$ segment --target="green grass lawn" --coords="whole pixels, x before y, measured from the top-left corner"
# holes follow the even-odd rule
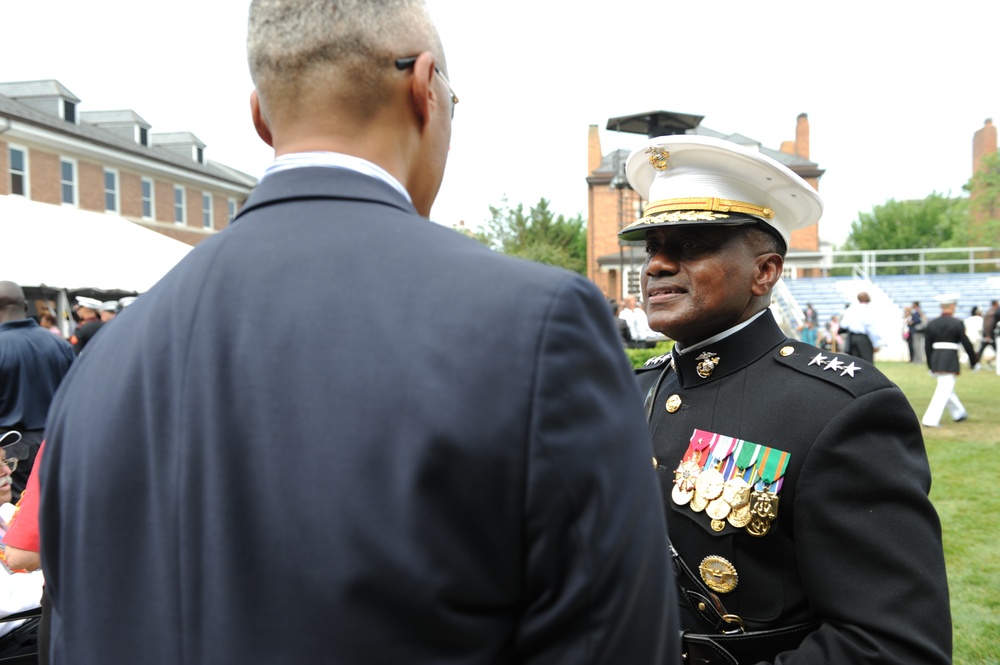
[[[968,421],[953,423],[946,410],[940,429],[923,428],[932,474],[931,498],[941,518],[950,591],[954,633],[954,664],[959,665],[1000,664],[1000,491],[993,491],[993,485],[1000,483],[1000,377],[991,369],[974,373],[964,367],[956,387],[956,392],[969,413]],[[929,402],[935,387],[935,380],[929,376],[926,366],[905,363],[881,362],[877,366],[905,392],[919,418]]]

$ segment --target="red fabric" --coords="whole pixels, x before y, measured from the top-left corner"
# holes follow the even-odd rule
[[[40,492],[39,487],[39,471],[45,444],[43,440],[38,451],[24,491],[18,505],[18,510],[11,522],[3,539],[3,543],[23,550],[36,552],[40,551],[39,540],[39,525],[38,516]]]

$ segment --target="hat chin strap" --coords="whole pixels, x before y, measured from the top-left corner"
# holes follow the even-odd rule
[[[712,197],[685,197],[659,200],[648,203],[644,209],[644,218],[658,216],[664,213],[679,211],[709,211],[721,213],[739,213],[771,220],[774,216],[774,211],[770,208],[742,201]]]

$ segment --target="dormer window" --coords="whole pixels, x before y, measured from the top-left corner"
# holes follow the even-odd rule
[[[66,121],[71,123],[76,124],[76,107],[75,103],[64,99],[63,102],[63,116]]]
[[[203,164],[204,162],[204,152],[203,148],[199,147],[198,146],[197,151],[196,158],[197,162]]]
[[[149,146],[148,139],[148,130],[143,127],[139,127],[139,143],[144,146]]]

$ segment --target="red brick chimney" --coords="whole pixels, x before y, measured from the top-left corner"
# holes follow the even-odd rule
[[[600,139],[597,125],[590,125],[588,133],[588,165],[587,176],[593,173],[600,165],[602,158]]]
[[[780,151],[788,154],[792,154],[807,160],[809,159],[810,146],[809,127],[808,117],[806,113],[802,113],[797,117],[797,121],[794,141],[783,141],[780,147]]]
[[[797,119],[795,142],[795,154],[804,159],[808,160],[810,152],[810,137],[808,117],[806,113],[800,113]]]
[[[973,140],[973,174],[979,170],[983,158],[997,151],[997,143],[998,139],[997,128],[993,125],[992,118],[985,119],[983,128],[975,132]]]

